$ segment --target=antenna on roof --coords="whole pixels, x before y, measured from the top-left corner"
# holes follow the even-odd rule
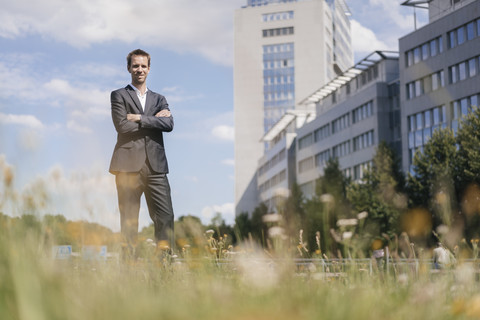
[[[417,27],[416,10],[416,8],[429,9],[429,3],[434,0],[407,0],[400,4],[404,6],[409,6],[413,7],[414,13],[414,28],[416,31]]]

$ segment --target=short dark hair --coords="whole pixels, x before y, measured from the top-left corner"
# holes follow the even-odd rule
[[[150,54],[145,51],[140,49],[138,49],[131,51],[127,56],[127,68],[130,68],[131,64],[131,57],[134,55],[142,56],[146,56],[148,60],[148,65],[150,68]]]

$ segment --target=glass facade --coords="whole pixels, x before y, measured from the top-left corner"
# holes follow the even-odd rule
[[[418,149],[423,150],[423,146],[428,142],[434,130],[441,128],[445,128],[447,125],[447,114],[445,106],[440,106],[408,116],[408,144],[410,165],[412,164],[415,153]]]
[[[301,0],[248,0],[247,2],[247,6],[259,6],[266,5],[274,3],[285,3],[303,1]]]
[[[294,54],[294,43],[282,43],[284,44],[263,45],[263,52],[264,106],[264,129],[266,133],[281,117],[288,109],[293,109],[295,105],[295,101]]]

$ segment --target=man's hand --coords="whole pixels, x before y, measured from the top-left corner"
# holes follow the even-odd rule
[[[129,121],[136,122],[140,122],[141,118],[141,115],[139,114],[127,114],[127,120]]]
[[[169,117],[171,116],[171,112],[169,110],[165,109],[164,109],[160,111],[156,114],[155,113],[155,117]]]

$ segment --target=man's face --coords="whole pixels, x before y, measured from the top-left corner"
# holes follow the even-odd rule
[[[148,58],[145,56],[137,55],[133,55],[131,58],[131,62],[130,66],[128,70],[131,74],[132,80],[132,84],[136,85],[137,84],[139,85],[145,83],[148,74],[150,70],[150,68],[148,64]]]

